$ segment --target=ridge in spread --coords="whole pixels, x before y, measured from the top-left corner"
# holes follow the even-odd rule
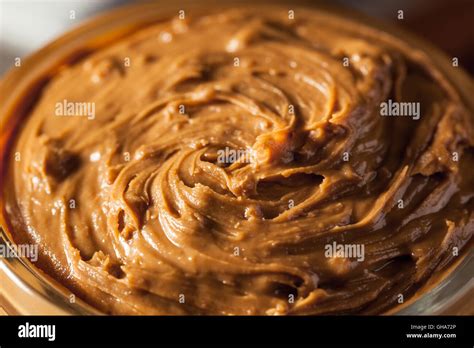
[[[136,32],[59,71],[45,87],[37,104],[24,123],[12,151],[21,152],[21,161],[10,160],[8,213],[16,239],[38,242],[41,253],[40,267],[104,312],[118,314],[292,314],[381,313],[397,305],[400,293],[407,297],[457,257],[453,250],[467,249],[474,229],[473,129],[472,112],[442,72],[422,52],[383,32],[317,11],[300,11],[290,20],[287,9],[271,8],[265,11],[250,9],[233,9],[158,23]],[[419,103],[420,117],[382,117],[380,109],[384,102]]]

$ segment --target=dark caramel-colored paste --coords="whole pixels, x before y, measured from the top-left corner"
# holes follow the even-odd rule
[[[21,154],[20,162],[10,155],[6,210],[17,240],[29,240],[40,245],[41,261],[38,266],[103,312],[117,314],[306,314],[383,313],[413,293],[469,247],[474,228],[473,113],[442,71],[421,51],[381,31],[311,10],[289,13],[287,8],[238,8],[173,18],[140,30],[59,71],[45,87],[36,105],[23,123],[11,152]],[[397,116],[382,116],[382,104],[417,103],[420,117],[413,115],[416,107],[392,113],[412,112]],[[348,255],[346,245],[359,252]]]

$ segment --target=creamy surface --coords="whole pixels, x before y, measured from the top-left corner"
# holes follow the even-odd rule
[[[39,243],[41,254],[40,267],[103,312],[117,314],[304,314],[381,313],[397,305],[400,293],[407,297],[451,262],[468,247],[474,228],[474,192],[473,111],[464,104],[456,90],[425,54],[386,33],[312,10],[296,11],[294,19],[288,19],[288,8],[269,8],[264,11],[250,8],[219,11],[202,16],[188,14],[149,26],[61,70],[44,88],[42,95],[23,125],[12,151],[21,153],[21,161],[10,160],[7,211],[16,239]],[[420,102],[420,117],[381,117],[381,102]],[[73,109],[70,116],[56,116],[59,102],[94,103],[94,116]],[[363,255],[327,254],[331,245],[363,247]],[[221,152],[229,155],[224,164]]]

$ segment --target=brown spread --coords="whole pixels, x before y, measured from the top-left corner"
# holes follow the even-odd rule
[[[40,98],[23,123],[11,150],[5,189],[9,193],[5,208],[16,240],[26,240],[40,245],[40,267],[102,312],[118,314],[304,314],[383,313],[413,294],[417,289],[469,248],[474,228],[474,154],[473,111],[437,66],[421,51],[382,31],[312,10],[291,12],[286,8],[269,7],[265,10],[248,8],[214,10],[205,15],[187,14],[148,26],[60,70],[43,89]]]

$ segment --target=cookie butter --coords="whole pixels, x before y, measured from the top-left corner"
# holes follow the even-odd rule
[[[24,120],[12,146],[4,189],[7,193],[5,205],[14,240],[36,242],[40,248],[40,268],[103,312],[115,314],[379,314],[398,305],[401,295],[406,299],[469,248],[474,228],[474,142],[472,106],[467,106],[446,76],[423,52],[382,31],[314,10],[291,11],[282,7],[249,8],[213,9],[204,14],[187,13],[147,26],[63,68],[47,82],[31,112]],[[13,152],[21,155],[21,161],[14,160]]]

